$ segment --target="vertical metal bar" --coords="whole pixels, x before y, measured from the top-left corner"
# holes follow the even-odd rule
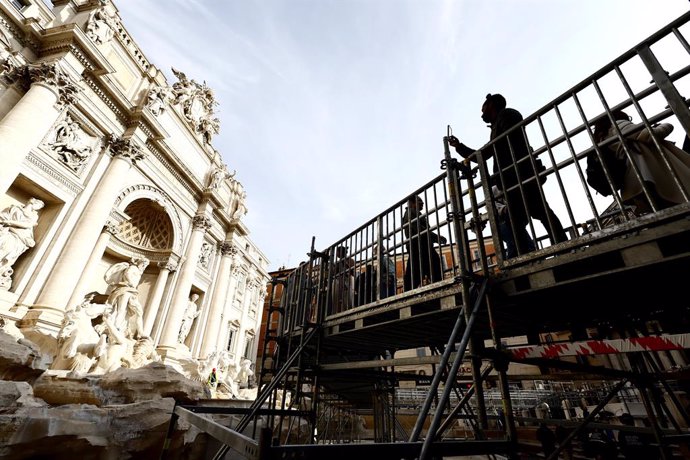
[[[474,325],[479,308],[482,304],[483,293],[477,300],[469,316],[462,338],[458,347],[457,353],[447,377],[442,395],[433,418],[428,429],[427,434],[420,453],[419,460],[425,460],[431,445],[435,438],[443,416],[443,412],[449,401],[450,394],[455,384],[456,376],[472,337]],[[445,367],[447,362],[442,361],[439,365]],[[477,383],[476,388],[480,388],[481,383]],[[451,344],[449,339],[449,347],[453,346],[454,342]],[[486,426],[486,421],[485,419],[482,428]],[[464,308],[466,314],[468,309]],[[484,288],[487,283],[483,283]],[[440,375],[442,373],[438,372],[436,374]],[[478,378],[480,374],[475,375]],[[486,412],[483,417],[486,418]],[[480,413],[480,420],[482,418]]]
[[[636,50],[641,60],[647,68],[656,84],[669,104],[669,106],[678,119],[686,134],[690,135],[690,111],[684,98],[682,97],[648,45],[642,45]]]
[[[175,402],[171,415],[167,430],[166,435],[160,457],[159,456],[160,460],[165,460],[169,458],[168,453],[169,455],[170,446],[175,429],[176,424],[179,417],[175,412],[175,410],[177,403]]]
[[[596,154],[601,164],[604,165],[603,157],[595,139],[589,122],[588,121],[578,97],[576,93],[573,93],[573,99],[577,108],[586,131],[587,132]],[[597,209],[593,201],[591,193],[587,184],[586,179],[583,174],[578,161],[576,161],[576,167],[582,184],[590,206],[590,209],[595,217],[595,221],[598,229],[602,229],[602,223]],[[604,167],[603,169],[612,190],[614,198],[620,210],[624,209],[619,192],[613,187],[608,168]],[[626,213],[622,212],[623,218],[627,221],[629,219]]]

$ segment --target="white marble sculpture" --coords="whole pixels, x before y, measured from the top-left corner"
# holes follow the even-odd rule
[[[30,198],[25,205],[11,205],[0,212],[0,289],[9,290],[12,282],[13,266],[19,256],[29,249],[35,246],[34,233],[34,228],[38,223],[38,211],[44,207],[44,202],[35,198]]]
[[[244,359],[241,363],[240,368],[238,372],[237,378],[240,388],[250,388],[250,377],[254,376],[254,371],[251,369],[252,361],[248,359]]]
[[[242,192],[242,194],[237,203],[237,207],[233,213],[232,218],[235,222],[239,220],[248,212],[245,202],[246,198],[246,192]]]
[[[138,286],[144,271],[150,262],[145,258],[134,257],[128,262],[117,263],[107,270],[104,277],[109,286],[110,292],[107,302],[112,306],[111,318],[113,333],[121,333],[127,338],[139,339],[144,336],[142,319],[143,309],[138,297]]]
[[[92,40],[95,44],[104,44],[108,42],[113,38],[117,24],[115,19],[110,15],[105,7],[101,7],[91,12],[86,23],[86,36]]]
[[[215,168],[211,174],[210,179],[209,185],[208,189],[216,189],[220,187],[223,182],[227,179],[232,179],[236,174],[235,170],[231,175],[228,170],[227,165],[221,163],[221,166]]]
[[[94,303],[95,291],[86,295],[83,301],[77,306],[67,309],[58,336],[58,351],[51,368],[55,370],[67,370],[70,377],[80,377],[85,374],[102,374],[111,372],[121,367],[138,368],[161,358],[156,353],[152,338],[142,337],[137,340],[126,336],[124,331],[115,327],[115,311],[109,303]]]
[[[148,93],[146,106],[154,116],[160,116],[165,110],[167,103],[171,102],[172,96],[170,89],[166,87],[152,86]]]
[[[78,123],[77,124],[68,113],[61,122],[56,125],[55,130],[55,138],[53,142],[49,144],[49,148],[56,153],[63,162],[72,169],[76,171],[82,166],[93,152],[93,147],[86,142],[85,138],[85,134]]]
[[[178,336],[178,343],[184,344],[193,324],[195,318],[199,316],[201,310],[196,303],[199,297],[199,294],[192,294],[190,298],[187,303],[184,313],[180,330]]]
[[[210,262],[212,249],[212,245],[208,242],[204,242],[201,248],[198,261],[198,265],[203,268],[208,269],[209,264]]]
[[[194,80],[189,78],[183,73],[173,68],[172,72],[178,78],[177,82],[173,84],[172,89],[174,96],[173,104],[181,107],[183,115],[191,125],[195,132],[201,134],[203,139],[206,144],[210,144],[212,136],[219,132],[220,124],[218,119],[213,117],[215,109],[214,108],[217,104],[213,91],[204,83],[200,84]]]
[[[51,366],[53,369],[68,370],[74,376],[80,376],[90,371],[98,359],[95,349],[101,337],[92,324],[92,320],[103,314],[108,306],[104,304],[93,303],[93,299],[97,293],[93,292],[86,295],[83,301],[79,305],[66,309],[57,339],[58,351]]]

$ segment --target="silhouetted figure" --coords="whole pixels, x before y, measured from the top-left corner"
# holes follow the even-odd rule
[[[354,267],[355,263],[353,259],[347,256],[347,247],[343,246],[338,246],[335,251],[336,259],[333,266],[334,270],[332,289],[332,293],[333,313],[338,313],[346,310],[354,306]]]
[[[556,437],[554,433],[546,424],[542,422],[536,432],[537,440],[541,443],[542,449],[547,458],[556,448]]]
[[[673,130],[673,125],[666,123],[654,125],[652,129],[663,150],[663,156],[656,147],[649,130],[645,128],[639,129],[639,125],[634,124],[625,112],[617,110],[612,115],[621,134],[626,139],[626,143],[642,179],[658,209],[662,209],[685,202],[684,198],[664,160],[664,156],[674,169],[682,186],[690,193],[690,156],[671,142],[664,140]],[[622,200],[628,204],[634,204],[640,214],[651,212],[652,210],[633,168],[630,164],[621,140],[612,143],[608,147],[617,157],[626,159],[627,166],[620,191]],[[618,134],[608,117],[603,117],[594,124],[594,138],[598,143]]]
[[[445,244],[446,238],[429,231],[429,226],[426,218],[421,212],[425,202],[419,197],[413,196],[408,199],[408,205],[403,217],[403,232],[408,239],[406,244],[408,257],[404,278],[404,287],[406,291],[421,286],[425,279],[433,283],[442,279],[442,264],[438,254],[433,247],[433,243]]]
[[[523,228],[527,226],[529,217],[539,220],[547,231],[552,243],[564,242],[568,239],[560,221],[541,194],[539,180],[535,179],[525,182],[545,169],[538,158],[530,159],[530,146],[522,129],[516,129],[492,145],[481,148],[484,160],[494,156],[493,171],[490,185],[495,186],[503,193],[506,198],[510,216],[516,228]],[[490,141],[494,140],[518,124],[523,120],[522,116],[516,109],[506,108],[506,99],[500,94],[488,94],[482,108],[482,120],[490,124],[491,130]],[[449,142],[462,157],[466,158],[476,151],[463,144],[455,136],[450,136]],[[521,232],[516,232],[516,241],[519,252],[523,254],[529,251],[530,245]],[[522,181],[522,187],[518,186]]]

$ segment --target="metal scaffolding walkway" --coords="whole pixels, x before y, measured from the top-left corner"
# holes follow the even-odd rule
[[[313,238],[308,261],[272,282],[259,382],[259,396],[239,420],[221,428],[198,414],[203,408],[177,407],[170,428],[181,415],[225,445],[213,458],[223,458],[230,449],[247,458],[350,459],[354,456],[383,459],[424,459],[477,454],[519,458],[532,423],[537,419],[572,428],[551,459],[586,430],[603,428],[648,434],[660,458],[676,458],[690,437],[685,395],[690,386],[685,350],[690,348],[690,312],[685,296],[690,264],[690,195],[667,153],[668,141],[656,128],[660,124],[671,124],[676,135],[690,133],[690,111],[682,92],[690,90],[690,47],[683,33],[690,19],[687,13],[572,88],[463,161],[450,154],[450,128],[443,141],[442,173],[323,251],[316,250]],[[637,166],[631,166],[630,179],[641,189],[635,205],[617,191],[607,198],[588,188],[585,168],[588,155],[602,156],[615,145],[632,165],[641,132],[666,169],[668,183],[683,197],[680,203],[663,203]],[[490,185],[512,173],[518,177],[512,191],[506,191],[509,217],[520,203],[510,202],[530,188],[562,218],[568,241],[549,241],[548,223],[530,222],[526,230],[536,249],[507,254],[506,241],[525,237],[502,213]],[[596,141],[592,126],[624,109],[638,121],[632,134],[615,129],[614,137]],[[503,165],[491,174],[488,156],[506,145],[519,167]],[[621,425],[604,416],[614,402],[636,417],[640,426]],[[686,53],[681,61],[666,62],[660,57],[668,47],[678,47]],[[524,158],[516,158],[515,132],[530,150]],[[402,355],[403,350],[417,350],[416,356]],[[421,199],[427,210],[414,211]],[[522,344],[510,345],[515,337],[522,337]]]

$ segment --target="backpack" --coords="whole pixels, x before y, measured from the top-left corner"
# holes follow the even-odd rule
[[[587,182],[592,189],[604,196],[609,196],[613,194],[603,168],[595,150],[589,152],[586,158],[587,163],[586,170]],[[627,158],[619,158],[614,152],[607,148],[600,149],[605,165],[615,189],[620,190],[623,184],[627,163]]]

